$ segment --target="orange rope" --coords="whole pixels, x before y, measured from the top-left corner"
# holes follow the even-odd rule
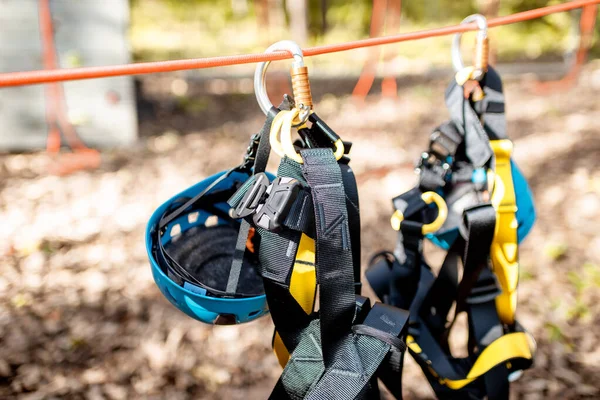
[[[291,54],[281,51],[271,53],[251,54],[180,60],[138,63],[123,65],[35,71],[6,73],[0,74],[0,87],[36,84],[63,81],[85,79],[177,71],[181,70],[200,69],[224,66],[280,60],[291,58]],[[304,56],[312,56],[361,48],[441,36],[477,30],[477,23],[471,23],[400,34],[308,48],[304,50]],[[594,4],[599,4],[600,0],[578,0],[572,2],[544,7],[488,20],[489,27],[511,24],[542,17],[551,14],[575,9]]]

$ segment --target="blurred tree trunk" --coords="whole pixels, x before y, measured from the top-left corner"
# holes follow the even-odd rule
[[[307,0],[286,0],[286,5],[289,17],[291,33],[292,39],[302,46],[306,44],[308,40],[308,22],[307,17],[308,13],[307,6]]]
[[[327,18],[327,0],[321,0],[320,5],[321,3],[321,34],[324,35],[326,34],[328,29]]]
[[[283,5],[283,0],[267,0],[268,4],[269,19],[271,24],[271,27],[275,27],[277,31],[284,29],[286,25],[286,21],[285,12]]]
[[[267,46],[272,44],[272,35],[278,35],[285,27],[285,13],[283,7],[282,0],[256,0],[255,2],[258,27],[259,32],[261,33],[261,37],[265,40]]]

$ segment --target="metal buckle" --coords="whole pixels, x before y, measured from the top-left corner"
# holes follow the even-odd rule
[[[300,182],[292,178],[278,177],[271,184],[266,174],[260,173],[255,175],[255,180],[253,184],[247,191],[241,201],[233,211],[234,218],[244,218],[254,214],[252,218],[254,223],[258,226],[269,231],[275,231],[281,228],[301,188]]]

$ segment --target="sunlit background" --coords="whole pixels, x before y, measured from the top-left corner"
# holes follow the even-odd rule
[[[251,135],[261,127],[264,118],[256,102],[252,80],[254,64],[200,70],[61,84],[65,97],[42,85],[0,90],[0,271],[0,399],[266,399],[281,371],[271,350],[272,323],[268,317],[242,326],[213,327],[191,320],[164,299],[152,280],[143,240],[145,225],[153,210],[167,199],[210,174],[239,164]],[[516,400],[600,398],[600,300],[600,96],[599,23],[589,32],[598,11],[558,13],[541,19],[491,29],[492,57],[505,82],[509,135],[515,144],[515,158],[533,188],[538,214],[537,224],[522,246],[518,319],[536,338],[539,346],[535,366],[510,388]],[[43,2],[50,5],[58,66],[63,68],[261,52],[276,40],[291,39],[306,47],[458,24],[467,15],[480,12],[491,18],[562,2],[534,0],[355,0],[226,0],[104,0],[5,0],[0,3],[0,72],[48,68],[41,28]],[[416,184],[412,166],[428,143],[429,133],[447,118],[443,91],[453,77],[448,36],[307,58],[317,113],[342,137],[354,143],[352,158],[360,189],[364,264],[373,252],[394,247],[395,233],[390,229],[391,199]],[[404,370],[405,397],[412,400],[434,396],[417,366],[410,360]],[[274,62],[266,84],[273,103],[289,90],[288,61]],[[49,109],[63,116],[61,152],[51,139],[52,127]],[[68,140],[69,127],[100,154],[83,151]],[[454,355],[465,354],[460,330],[452,340]],[[469,61],[474,35],[463,37],[463,55]],[[427,248],[434,266],[441,255]]]

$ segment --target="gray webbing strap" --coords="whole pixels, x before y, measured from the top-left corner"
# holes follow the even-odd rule
[[[269,134],[272,123],[279,110],[285,109],[289,109],[289,102],[286,97],[278,108],[271,108],[259,133],[259,142],[253,169],[253,176],[243,184],[247,189],[254,181],[254,174],[265,171],[270,152]],[[242,220],[241,222],[229,276],[226,290],[228,294],[235,294],[236,292],[243,263],[243,259],[246,248],[248,236],[251,226],[246,220]],[[239,199],[234,197],[229,201],[236,204],[241,200],[241,196]],[[240,190],[236,194],[243,196],[244,191]]]
[[[485,166],[494,154],[489,144],[489,140],[476,112],[471,106],[469,99],[465,99],[464,94],[463,87],[453,81],[447,90],[445,99],[451,118],[459,132],[464,136],[465,140],[466,155],[474,166],[478,168]]]
[[[316,400],[365,398],[370,381],[388,354],[396,357],[405,350],[405,344],[400,338],[406,330],[409,312],[377,302],[369,312],[362,325],[356,325],[352,332],[348,332],[340,341],[333,364],[325,368],[321,347],[319,319],[312,321],[302,335],[302,339],[292,354],[270,399],[311,399]]]
[[[311,191],[314,206],[316,235],[316,257],[317,278],[320,285],[320,301],[321,339],[323,346],[325,365],[329,366],[335,361],[337,342],[349,332],[355,312],[355,302],[352,255],[345,193],[340,168],[331,149],[318,148],[302,150],[301,155],[303,159],[302,170]]]
[[[243,262],[244,254],[246,250],[246,245],[250,229],[250,225],[246,220],[242,220],[240,224],[240,228],[230,271],[226,290],[227,294],[233,295],[236,293]],[[265,122],[259,133],[260,140],[259,147],[264,146],[263,142],[268,142],[268,138],[272,123],[276,114],[275,109],[268,114]],[[259,169],[263,164],[265,167],[268,159],[268,150],[263,150],[256,161],[260,164]],[[252,176],[244,185],[249,187],[253,181]],[[258,172],[255,169],[254,173]]]
[[[505,102],[501,78],[493,68],[489,67],[482,82],[482,86],[485,95],[483,99],[475,104],[475,108],[478,114],[482,116],[482,120],[484,128],[488,136],[491,140],[502,139],[507,139],[507,127],[505,113]]]

